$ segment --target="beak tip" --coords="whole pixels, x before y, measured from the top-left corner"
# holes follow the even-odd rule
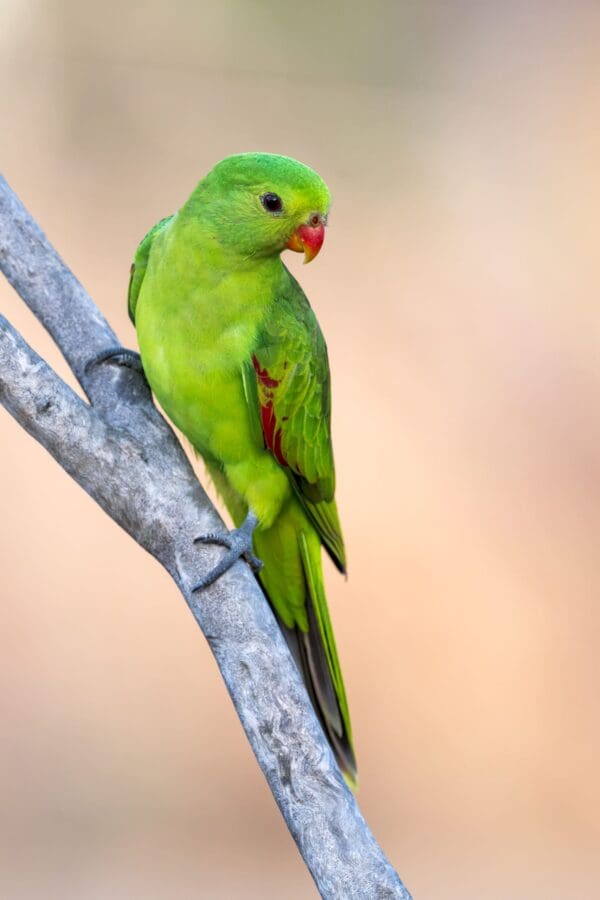
[[[318,227],[300,226],[297,230],[290,238],[286,246],[290,249],[304,253],[304,264],[311,262],[318,254],[321,248],[324,237],[324,227],[321,223]]]

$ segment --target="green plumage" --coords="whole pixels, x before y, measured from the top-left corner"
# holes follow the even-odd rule
[[[348,707],[325,596],[321,562],[321,544],[341,571],[345,570],[344,545],[334,496],[335,478],[330,429],[330,379],[325,341],[304,293],[279,258],[292,236],[327,214],[330,198],[325,184],[313,170],[291,159],[265,154],[245,154],[223,160],[202,180],[180,212],[159,222],[144,239],[136,252],[129,288],[129,313],[136,326],[144,369],[152,390],[167,414],[203,457],[210,474],[237,527],[250,509],[258,518],[253,547],[264,564],[259,576],[305,679],[313,704],[346,777],[354,785],[356,774]],[[272,213],[264,206],[264,195],[276,195],[283,207]]]

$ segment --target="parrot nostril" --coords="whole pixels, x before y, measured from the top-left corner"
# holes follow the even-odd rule
[[[319,225],[321,220],[319,215],[315,213],[310,218],[309,222],[312,227],[315,227]]]

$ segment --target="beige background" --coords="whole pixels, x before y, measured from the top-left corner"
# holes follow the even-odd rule
[[[7,177],[129,346],[136,342],[124,310],[128,267],[138,240],[158,218],[174,210],[213,163],[231,152],[258,148],[292,154],[316,167],[333,189],[334,208],[323,254],[306,270],[291,258],[329,339],[334,388],[334,428],[340,499],[350,558],[348,583],[327,570],[332,608],[352,706],[362,784],[360,803],[377,836],[417,898],[593,898],[600,895],[599,757],[600,317],[597,292],[600,123],[600,8],[594,2],[311,2],[77,2],[4,0],[0,6],[1,164]],[[207,647],[168,577],[2,412],[0,416],[0,654],[0,895],[9,898],[305,898],[316,894],[250,753]],[[0,281],[0,309],[63,374],[65,363],[6,284]]]

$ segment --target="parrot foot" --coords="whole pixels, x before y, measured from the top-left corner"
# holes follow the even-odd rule
[[[258,520],[254,513],[250,512],[240,527],[229,532],[205,534],[195,538],[193,543],[211,543],[226,547],[228,551],[218,564],[192,588],[192,592],[203,589],[211,584],[227,571],[240,557],[244,558],[253,570],[257,573],[262,567],[264,563],[253,554],[252,536]]]
[[[140,354],[135,351],[119,346],[115,346],[101,352],[86,363],[85,370],[87,375],[97,365],[107,362],[113,362],[118,365],[127,367],[144,375],[144,371]]]

